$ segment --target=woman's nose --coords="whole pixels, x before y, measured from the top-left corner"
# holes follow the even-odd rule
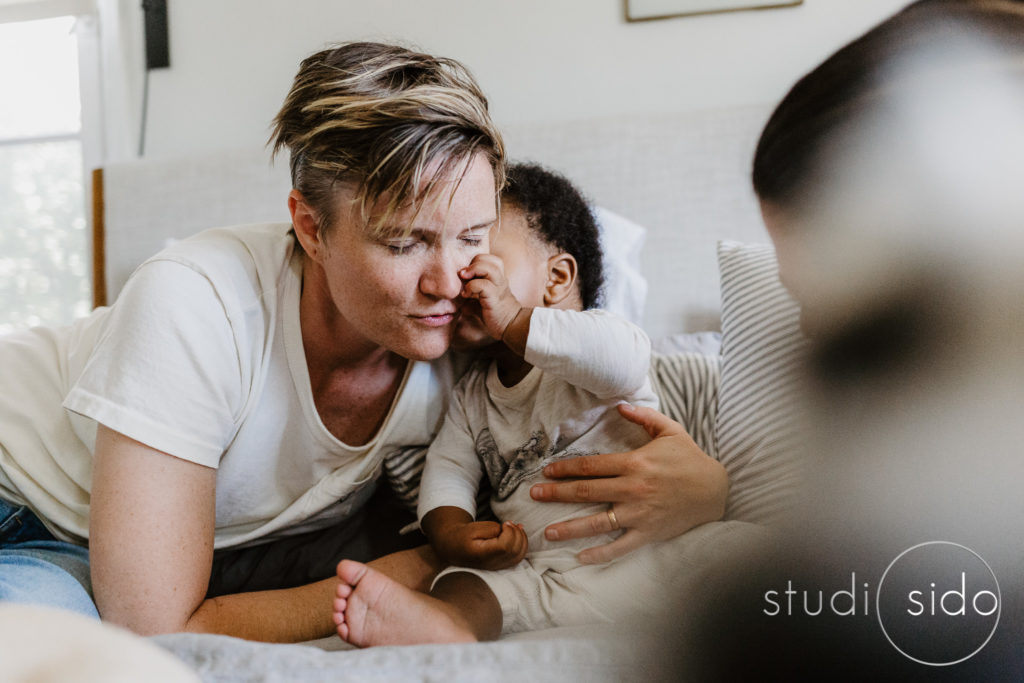
[[[467,266],[470,261],[451,253],[447,250],[441,250],[431,262],[421,277],[420,287],[422,292],[428,296],[438,299],[455,299],[461,292],[463,283],[458,275],[458,271]]]

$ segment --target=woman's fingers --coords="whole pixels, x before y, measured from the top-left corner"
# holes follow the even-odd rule
[[[611,516],[606,511],[568,520],[550,525],[545,530],[545,536],[548,540],[557,541],[588,537],[614,531],[618,528],[628,527],[630,517],[628,512],[624,512],[624,506],[615,507],[615,515],[618,527],[613,524]]]
[[[545,476],[555,479],[578,477],[612,477],[624,474],[627,470],[630,458],[629,453],[604,453],[606,454],[585,455],[558,461],[547,465],[543,471]]]
[[[530,492],[533,499],[538,501],[579,503],[594,502],[617,502],[634,500],[642,497],[643,480],[629,477],[609,477],[607,478],[585,479],[555,483],[536,484],[531,487]]]
[[[609,543],[585,549],[576,555],[581,564],[597,564],[607,562],[624,555],[646,544],[652,540],[637,530],[629,530],[620,537]]]
[[[652,439],[667,436],[688,435],[681,424],[658,411],[648,407],[631,405],[626,403],[618,404],[619,413],[628,420],[644,428]]]
[[[723,515],[728,488],[728,477],[722,465],[702,452],[679,423],[653,409],[620,405],[619,410],[623,417],[643,427],[653,440],[631,452],[583,456],[552,463],[543,470],[549,478],[569,480],[536,484],[530,488],[534,500],[579,503],[614,503],[615,521],[604,511],[551,525],[544,531],[547,539],[557,541],[587,537],[610,532],[617,526],[627,531],[621,537],[610,543],[583,551],[581,561],[600,562],[620,556],[645,543],[672,538],[700,524],[718,519]]]
[[[555,479],[594,477],[617,477],[628,473],[637,460],[636,451],[631,452],[599,454],[575,457],[555,462],[543,468],[545,476]],[[672,437],[680,438],[689,445],[693,443],[682,425],[656,410],[646,407],[638,407],[627,404],[621,404],[617,407],[621,415],[630,421],[643,427],[653,439]]]

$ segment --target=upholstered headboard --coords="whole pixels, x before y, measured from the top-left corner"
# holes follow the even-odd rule
[[[565,174],[581,187],[593,203],[613,211],[648,229],[640,261],[649,285],[643,325],[654,339],[671,333],[718,329],[720,305],[715,244],[724,237],[747,242],[767,242],[749,180],[749,166],[757,136],[768,113],[768,107],[755,106],[664,115],[645,115],[505,127],[506,144],[511,159],[537,161]],[[97,304],[112,301],[136,265],[163,247],[168,239],[182,238],[210,226],[289,219],[285,200],[290,186],[285,158],[272,165],[267,150],[254,148],[175,160],[119,162],[103,169],[96,195],[96,266]]]

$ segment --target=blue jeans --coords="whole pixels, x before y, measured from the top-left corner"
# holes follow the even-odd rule
[[[44,605],[67,609],[98,619],[99,615],[91,596],[88,549],[55,539],[31,510],[0,499],[0,601]]]

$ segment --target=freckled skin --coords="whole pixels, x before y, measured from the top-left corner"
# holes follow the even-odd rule
[[[392,233],[379,237],[371,236],[349,200],[351,192],[342,191],[338,201],[343,203],[335,225],[327,233],[304,278],[304,298],[310,285],[314,299],[311,308],[321,310],[325,334],[356,338],[410,359],[425,360],[440,357],[450,345],[461,282],[457,274],[475,255],[488,250],[487,232],[496,219],[494,172],[483,157],[475,157],[449,201],[450,186],[441,186],[439,197],[427,197],[424,211],[414,220],[412,234],[403,235],[409,216],[399,213],[395,218]]]

